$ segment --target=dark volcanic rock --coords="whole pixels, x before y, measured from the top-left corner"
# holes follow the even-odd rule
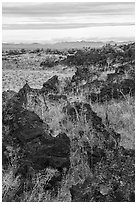
[[[126,79],[122,81],[120,85],[121,92],[125,95],[130,94],[133,96],[135,95],[135,81],[132,79]]]
[[[77,103],[79,102],[72,104],[74,105],[68,104],[64,109],[64,111],[67,113],[70,120],[76,123],[80,118],[80,116],[84,117],[85,118],[85,122],[88,123],[91,129],[91,131],[95,132],[93,139],[93,142],[95,138],[96,144],[95,142],[96,145],[91,148],[93,149],[90,149],[90,145],[87,145],[86,143],[85,149],[87,153],[88,158],[88,162],[91,169],[94,170],[94,166],[99,162],[106,159],[106,152],[109,151],[113,151],[116,149],[117,149],[121,136],[112,129],[108,130],[104,124],[103,123],[101,118],[94,112],[89,104],[85,103]],[[79,133],[82,138],[82,131]]]
[[[8,91],[4,91],[2,94],[2,104],[3,106],[7,104],[8,100],[12,98],[12,97],[17,93],[11,90],[6,90]]]
[[[8,101],[6,106],[3,110],[3,124],[8,125],[9,125],[10,133],[11,136],[12,134],[12,137],[17,139],[21,142],[24,143],[30,139],[37,137],[38,137],[44,134],[43,126],[43,122],[37,114],[32,111],[25,109],[23,106],[24,102],[25,103],[27,107],[27,91],[29,91],[32,89],[26,84],[19,92],[10,99]]]
[[[130,154],[126,155],[126,156],[121,153],[120,153],[119,149],[116,154],[112,159],[112,157],[108,159],[104,163],[104,160],[100,160],[100,156],[99,156],[101,152],[96,153],[99,157],[100,162],[96,164],[95,171],[92,177],[87,177],[83,183],[81,183],[74,185],[70,188],[71,197],[73,202],[126,202],[124,201],[130,202],[134,202],[135,200],[135,188],[134,184],[135,176],[135,171],[134,164],[135,156],[131,156]]]
[[[40,137],[43,135],[45,135],[43,128],[43,122],[39,117],[38,115],[37,115],[33,112],[26,110],[22,108],[19,108],[17,112],[13,112],[13,120],[12,118],[9,122],[8,120],[10,127],[11,132],[14,138],[15,136],[21,142],[25,144],[27,142],[35,138]]]
[[[9,99],[5,106],[3,110],[3,125],[8,128],[7,133],[3,134],[3,140],[4,146],[8,145],[6,144],[13,145],[14,149],[17,146],[21,147],[23,153],[21,156],[23,161],[29,161],[34,169],[43,169],[49,166],[54,168],[63,169],[65,166],[68,170],[70,163],[69,159],[70,145],[70,141],[65,133],[61,133],[55,138],[51,136],[48,132],[48,125],[46,125],[40,117],[34,112],[26,109],[28,101],[27,95],[32,91],[29,86],[25,85],[16,95]],[[45,126],[47,130],[45,133]],[[5,162],[6,164],[6,158],[4,158]]]
[[[118,84],[119,83],[113,83],[106,85],[102,88],[101,89],[99,94],[98,95],[99,101],[101,102],[108,101],[114,99],[123,99],[125,95],[130,94],[132,96],[136,95],[135,94],[135,81],[131,79],[126,79],[122,81]]]
[[[70,189],[71,196],[72,202],[87,202],[92,201],[93,193],[92,193],[94,188],[92,188],[91,183],[93,182],[91,178],[89,178],[85,180],[83,184],[81,184],[73,185]]]
[[[78,83],[79,82],[83,80],[83,79],[86,80],[88,79],[89,71],[89,69],[88,68],[78,67],[75,73],[75,75],[73,75],[71,82],[74,83],[72,82],[76,82],[77,85]]]
[[[32,91],[33,91],[35,90],[31,88],[28,84],[29,83],[27,83],[23,86],[24,87],[19,90],[18,95],[20,102],[24,103],[26,106],[27,102],[27,94],[28,94]]]
[[[20,89],[18,93],[14,94],[10,101],[7,99],[6,101],[8,101],[8,106],[12,106],[11,107],[15,106],[22,107],[30,111],[35,112],[41,119],[45,119],[43,117],[43,112],[47,110],[48,108],[46,104],[45,98],[44,97],[42,93],[41,94],[39,89],[34,89],[29,86],[27,82],[23,87],[23,88]],[[7,95],[7,91],[6,94],[3,91],[3,106],[5,103],[5,99],[5,95]]]
[[[119,100],[120,99],[124,99],[124,96],[128,94],[132,95],[130,96],[135,96],[135,81],[132,79],[128,79],[120,80],[116,74],[112,74],[116,76],[113,78],[112,79],[111,83],[109,78],[108,82],[109,81],[108,83],[103,85],[101,89],[100,87],[100,93],[96,94],[93,93],[89,94],[88,99],[92,101],[90,102],[96,102],[97,100],[102,103],[106,101],[109,101],[113,99]],[[117,80],[113,81],[115,77],[117,78],[115,79]]]
[[[64,112],[69,116],[70,120],[74,121],[78,121],[76,120],[81,116],[85,118],[87,122],[92,121],[93,125],[93,127],[98,128],[99,128],[99,126],[104,128],[104,125],[102,123],[102,119],[98,116],[97,115],[91,108],[90,104],[86,103],[84,103],[74,102],[73,104],[69,104],[65,107],[63,109]]]
[[[103,88],[102,87],[99,94],[98,95],[98,96],[100,102],[109,101],[113,99],[118,99],[122,97],[123,97],[121,93],[119,91],[119,85],[116,83],[112,84],[105,85]]]
[[[16,111],[16,109],[13,113],[12,111],[13,117],[9,120],[3,122],[8,123],[10,128],[10,132],[8,136],[17,144],[18,143],[24,150],[25,156],[24,160],[29,160],[32,164],[34,169],[43,169],[49,166],[53,167],[54,168],[63,169],[63,167],[69,168],[69,159],[70,145],[70,141],[68,137],[64,134],[59,135],[55,138],[44,132],[43,123],[43,121],[33,112],[28,111],[21,108]]]
[[[46,133],[44,132],[43,125],[43,121],[34,113],[27,110],[20,110],[21,112],[14,113],[13,119],[9,121],[5,121],[9,123],[10,131],[10,135],[7,136],[13,137],[12,138],[16,144],[18,143],[25,151],[25,159],[29,160],[33,165],[34,170],[35,169],[43,169],[49,166],[56,168],[60,168],[62,169],[64,167],[69,168],[69,159],[70,143],[69,138],[65,135],[61,134],[54,138]]]
[[[52,102],[59,102],[61,100],[67,101],[67,96],[65,95],[59,95],[55,94],[57,95],[53,94],[49,94],[48,97],[49,101]]]
[[[77,119],[77,113],[75,107],[69,104],[67,106],[63,107],[63,111],[66,115],[67,113],[67,115],[71,121],[75,122]]]
[[[93,73],[90,73],[88,69],[89,68],[78,67],[75,73],[72,78],[71,83],[68,84],[68,87],[65,87],[65,91],[70,90],[68,91],[73,91],[75,94],[75,90],[79,89],[82,83],[82,79],[83,81],[84,79],[86,84],[82,86],[82,89],[86,92],[88,89],[88,99],[89,99],[91,103],[99,102],[103,103],[103,102],[112,100],[113,99],[119,100],[124,99],[124,96],[128,94],[132,95],[130,96],[135,96],[135,82],[134,77],[131,77],[130,74],[127,76],[132,78],[126,78],[125,72],[121,73],[119,73],[116,71],[113,73],[111,73],[107,74],[107,80],[100,80],[97,75],[97,78],[92,77]],[[129,66],[125,65],[129,68],[126,68],[128,72],[128,69],[130,69]]]
[[[44,83],[42,88],[41,91],[41,92],[45,94],[49,93],[53,93],[57,94],[59,92],[58,87],[59,83],[58,76],[54,75],[56,76],[54,76]]]
[[[49,166],[57,169],[62,170],[64,167],[68,169],[70,165],[70,159],[69,161],[70,151],[70,141],[66,134],[64,133],[60,133],[56,138],[52,137],[49,139],[44,139],[40,145],[39,144],[33,145],[33,140],[29,145],[29,152],[28,157],[33,161],[34,167],[34,168],[39,169],[43,169]]]
[[[46,104],[45,99],[43,95],[44,94],[41,94],[39,89],[34,89],[32,88],[26,83],[23,87],[18,93],[17,96],[20,103],[24,108],[28,110],[33,111],[42,119],[44,119],[43,116],[43,112],[47,110],[48,108]]]
[[[34,140],[38,138],[43,139],[41,138],[49,137],[47,133],[45,133],[44,128],[45,127],[42,120],[40,118],[37,114],[31,111],[24,109],[19,102],[20,101],[16,101],[14,97],[13,101],[11,98],[9,101],[9,102],[6,107],[3,111],[3,127],[7,127],[8,131],[3,131],[3,142],[5,145],[6,146],[7,144],[13,146],[15,149],[18,145],[19,146],[23,149],[25,149],[27,145],[27,143]]]
[[[60,183],[62,179],[62,174],[58,172],[58,173],[55,174],[51,179],[50,181],[49,179],[49,181],[44,187],[45,192],[47,190],[57,190],[58,193],[59,182]]]

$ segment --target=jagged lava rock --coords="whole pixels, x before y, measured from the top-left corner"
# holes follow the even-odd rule
[[[7,90],[7,91],[2,92],[2,105],[6,105],[6,104],[10,98],[12,98],[16,93],[16,92],[11,90]]]
[[[58,77],[59,76],[55,75],[54,76],[49,79],[49,80],[44,83],[42,89],[41,88],[41,93],[47,94],[48,93],[53,93],[57,94],[59,91],[58,87],[59,83]]]
[[[19,96],[20,103],[22,103],[23,107],[28,110],[33,111],[42,119],[44,119],[43,113],[48,109],[45,99],[43,95],[43,94],[40,93],[40,89],[34,89],[32,88],[26,83],[23,87],[18,93],[18,98]]]
[[[29,155],[28,158],[30,158],[34,165],[34,168],[39,169],[43,169],[49,166],[55,168],[56,168],[59,170],[63,170],[64,167],[68,169],[69,169],[70,163],[69,157],[70,155],[70,141],[69,139],[65,133],[60,133],[57,137],[43,140],[43,142],[38,149],[37,146],[35,149],[31,150]],[[32,144],[31,145],[32,147]]]
[[[45,125],[46,125],[43,121],[35,112],[25,109],[26,107],[23,103],[27,104],[27,99],[26,97],[27,91],[31,91],[29,86],[25,85],[25,88],[20,90],[16,95],[9,99],[3,111],[3,124],[9,126],[9,134],[6,134],[4,140],[7,143],[11,141],[11,139],[14,144],[18,144],[25,152],[25,156],[23,161],[28,160],[32,163],[34,168],[38,169],[42,169],[50,166],[56,168],[61,168],[65,167],[69,168],[69,163],[70,141],[66,134],[61,133],[55,138],[50,135],[45,129]],[[48,131],[48,124],[47,129]]]

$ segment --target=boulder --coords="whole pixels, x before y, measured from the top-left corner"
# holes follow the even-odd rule
[[[120,135],[117,133],[112,129],[108,130],[104,124],[103,124],[102,120],[92,109],[90,105],[91,104],[85,103],[74,102],[72,105],[70,104],[63,108],[63,110],[68,116],[70,120],[74,123],[75,123],[80,119],[81,115],[83,120],[84,117],[86,123],[88,123],[91,128],[91,130],[95,132],[95,137],[98,142],[102,147],[101,148],[109,149],[113,149],[117,148],[120,139]]]
[[[85,118],[88,123],[91,119],[93,124],[93,125],[96,129],[99,124],[102,127],[104,127],[102,123],[102,119],[98,116],[97,115],[92,109],[90,105],[91,104],[79,102],[75,102],[71,104],[69,104],[65,107],[63,107],[63,112],[67,114],[69,116],[70,120],[74,122],[74,121],[78,121],[76,120],[81,116]]]
[[[135,202],[135,188],[134,184],[135,176],[135,169],[134,165],[135,155],[134,156],[127,153],[127,155],[123,154],[125,150],[124,151],[122,147],[122,152],[120,148],[117,151],[117,155],[115,151],[112,157],[108,157],[108,155],[104,155],[102,151],[102,150],[97,149],[94,153],[94,159],[98,160],[97,162],[96,160],[95,170],[92,176],[87,177],[84,182],[76,184],[71,186],[70,190],[72,202]],[[103,157],[106,159],[107,157],[107,161],[104,160]]]
[[[76,110],[72,105],[68,104],[67,106],[63,107],[63,112],[69,117],[69,121],[70,119],[73,123],[74,122],[77,120],[77,114]]]
[[[126,79],[122,81],[120,85],[121,92],[125,95],[130,94],[132,95],[130,96],[135,96],[135,80],[131,79]]]
[[[42,93],[41,95],[40,89],[34,89],[32,88],[26,83],[23,87],[18,93],[17,96],[20,103],[24,108],[28,110],[33,111],[42,119],[44,119],[43,112],[45,112],[48,108],[44,97]]]
[[[19,92],[14,94],[14,92],[10,93],[10,95],[9,94],[9,92],[3,92],[3,109],[4,107],[4,106],[7,102],[8,101],[8,104],[13,104],[11,105],[13,108],[14,104],[16,106],[20,106],[30,111],[34,112],[42,119],[44,119],[43,111],[44,113],[48,108],[48,107],[45,100],[44,96],[40,91],[40,89],[34,89],[29,86],[27,82],[19,91]],[[9,95],[10,97],[12,93],[12,96],[13,97],[6,98],[7,95]],[[11,100],[7,100],[9,99],[13,99]]]
[[[6,127],[8,126],[8,131],[2,136],[4,137],[3,141],[5,146],[8,144],[12,145],[15,149],[18,145],[24,153],[20,155],[22,160],[26,163],[25,161],[29,161],[29,162],[34,169],[44,169],[50,166],[54,168],[63,169],[65,166],[68,170],[70,163],[69,159],[70,147],[70,141],[65,133],[61,133],[54,138],[49,134],[49,130],[48,125],[44,123],[42,119],[34,112],[26,109],[26,106],[22,106],[24,101],[27,105],[26,95],[29,90],[30,93],[31,89],[26,85],[25,88],[20,90],[16,95],[9,99],[3,111],[3,126]],[[7,161],[4,156],[5,163]]]
[[[14,112],[13,114],[13,118],[10,120],[5,122],[9,123],[10,131],[9,135],[7,137],[9,136],[13,140],[15,144],[19,144],[20,147],[24,149],[24,154],[26,155],[24,159],[25,160],[29,160],[32,164],[34,169],[43,169],[49,166],[53,167],[54,168],[60,168],[62,169],[64,167],[69,168],[69,161],[70,143],[69,139],[65,134],[61,134],[59,135],[55,138],[50,135],[44,131],[43,125],[43,121],[33,112],[31,112],[27,110],[20,109],[20,112]]]
[[[23,157],[24,162],[26,160],[30,161],[34,169],[43,169],[49,166],[53,167],[54,168],[63,169],[64,167],[69,168],[70,161],[69,160],[70,145],[70,141],[66,134],[61,133],[55,138],[45,132],[43,121],[33,112],[21,108],[17,110],[14,110],[10,119],[4,122],[9,124],[10,131],[8,136],[6,137],[10,137],[10,142],[12,136],[12,142],[13,140],[16,145],[18,144],[24,151],[25,157]]]
[[[83,184],[72,185],[72,187],[70,189],[71,197],[71,201],[74,202],[88,202],[92,201],[93,193],[93,189],[95,188],[92,188],[92,182],[94,182],[90,177],[86,179]]]
[[[49,80],[44,83],[42,89],[41,88],[41,93],[48,94],[49,93],[53,93],[57,94],[59,91],[58,87],[59,83],[58,77],[59,76],[55,75],[54,76],[49,79]]]
[[[84,80],[87,80],[89,75],[89,69],[85,67],[84,68],[82,67],[78,67],[76,70],[75,74],[73,76],[71,82],[73,82],[71,83],[76,82],[77,85],[80,81]]]
[[[48,126],[46,126],[37,114],[33,112],[29,111],[18,105],[11,106],[9,106],[13,104],[8,104],[7,108],[3,113],[3,127],[8,127],[8,131],[4,131],[3,134],[3,142],[6,146],[8,144],[13,146],[15,149],[18,145],[19,146],[23,149],[26,149],[28,143],[32,141],[37,139],[42,141],[44,139],[47,137],[48,138],[50,137],[48,133]],[[45,127],[47,127],[47,132],[45,132]]]
[[[109,101],[113,99],[119,99],[123,98],[123,95],[120,93],[119,88],[120,88],[119,84],[115,83],[110,84],[106,85],[102,88],[101,87],[100,93],[98,95],[99,101],[102,102]]]
[[[23,87],[23,88],[20,89],[17,95],[19,99],[19,101],[25,104],[26,106],[27,102],[27,94],[31,92],[32,91],[34,90],[32,89],[31,88],[28,84],[27,82]]]
[[[109,101],[113,99],[117,99],[116,100],[120,99],[124,99],[124,95],[130,94],[131,96],[135,96],[135,81],[132,79],[125,79],[121,81],[119,81],[119,83],[112,82],[112,83],[109,82],[108,84],[103,86],[100,90],[100,93],[98,95],[99,102]]]
[[[66,134],[64,133],[60,133],[57,137],[45,138],[41,143],[39,142],[36,143],[33,141],[28,144],[29,149],[27,158],[29,158],[32,162],[34,166],[35,169],[43,169],[49,166],[55,168],[59,170],[63,170],[63,168],[65,168],[69,169],[70,163],[69,157],[70,155],[70,141]]]

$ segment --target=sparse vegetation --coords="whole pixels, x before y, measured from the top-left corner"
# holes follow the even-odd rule
[[[3,146],[2,151],[3,155],[2,190],[2,196],[3,202],[81,202],[135,202],[135,126],[134,122],[135,110],[135,54],[135,43],[130,44],[114,45],[107,45],[99,49],[84,48],[80,50],[76,49],[62,51],[58,50],[44,49],[27,50],[23,49],[19,51],[3,51],[3,139]],[[25,67],[28,61],[30,66]],[[65,66],[65,70],[61,69]]]

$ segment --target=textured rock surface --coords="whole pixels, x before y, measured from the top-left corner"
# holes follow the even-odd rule
[[[21,90],[7,101],[3,109],[3,127],[5,127],[3,134],[3,143],[6,148],[7,144],[16,146],[16,144],[20,146],[24,153],[23,160],[28,160],[32,165],[34,169],[43,169],[49,166],[56,168],[63,169],[63,167],[69,168],[69,159],[70,145],[70,141],[66,134],[61,133],[55,138],[50,135],[48,129],[48,125],[44,123],[42,119],[35,112],[29,109],[30,102],[27,97],[33,92],[33,97],[38,90],[33,90],[26,84]],[[6,158],[3,156],[3,163],[6,162]],[[8,131],[6,133],[6,127],[8,127]],[[31,103],[31,109],[33,106]],[[3,153],[5,150],[3,148]]]
[[[126,76],[125,72],[123,73],[117,73],[117,70],[113,70],[113,72],[108,74],[106,73],[104,71],[104,75],[106,74],[106,78],[105,79],[101,79],[100,72],[96,73],[96,78],[95,76],[93,77],[88,68],[83,67],[79,67],[76,71],[72,78],[71,83],[67,84],[69,85],[65,87],[65,91],[74,91],[78,89],[83,89],[88,94],[88,98],[92,103],[99,102],[104,103],[105,101],[109,101],[113,99],[115,99],[119,100],[123,99],[125,95],[129,94],[132,96],[136,95],[135,94],[135,82],[134,78],[126,78]],[[83,82],[84,79],[84,84],[82,84]],[[88,89],[88,93],[87,91]]]
[[[70,189],[71,194],[72,202],[124,202],[126,201],[131,202],[135,202],[135,191],[134,187],[135,173],[134,165],[133,165],[135,161],[135,153],[133,149],[132,155],[123,148],[120,148],[117,152],[117,154],[112,154],[112,151],[110,157],[106,156],[106,160],[104,163],[104,159],[97,159],[100,160],[96,165],[93,177],[90,177],[85,180],[84,183],[80,184],[73,185]]]
[[[48,99],[51,103],[54,102],[60,102],[62,100],[67,101],[67,96],[65,95],[54,94],[50,94],[48,95]]]
[[[42,88],[41,91],[42,93],[46,94],[51,92],[57,94],[59,90],[58,89],[59,82],[58,77],[59,76],[54,75],[56,76],[54,76],[48,80],[48,81],[44,83]]]

